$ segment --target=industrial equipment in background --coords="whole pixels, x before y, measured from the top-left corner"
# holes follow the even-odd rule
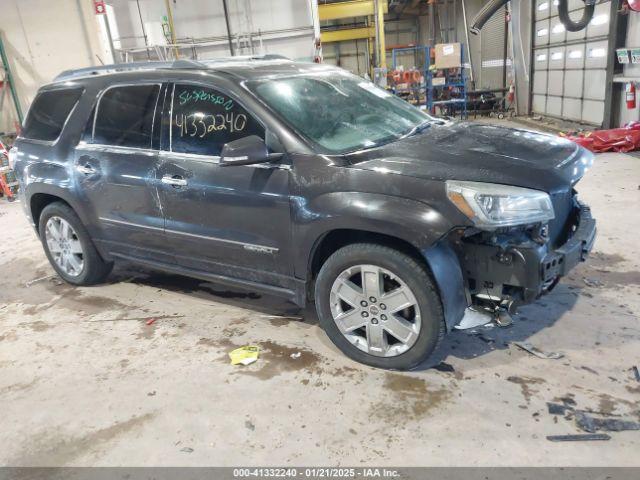
[[[392,68],[388,73],[387,83],[394,94],[414,105],[419,106],[423,106],[427,104],[427,78],[429,73],[430,57],[431,48],[427,46],[413,46],[415,47],[392,48]],[[413,59],[418,66],[414,65],[407,67],[401,63],[401,58],[408,58]]]
[[[431,114],[452,117],[458,115],[462,118],[468,118],[468,106],[467,85],[464,64],[464,51],[462,43],[452,43],[450,44],[437,44],[434,48],[434,63],[430,66],[427,78],[427,108]]]
[[[0,29],[0,59],[2,63],[0,67],[0,112],[5,112],[5,107],[6,97],[10,96],[12,102],[15,115],[15,119],[14,123],[16,132],[17,130],[18,132],[23,119],[23,115],[16,89],[15,84],[9,62],[5,50],[3,37],[3,33]]]
[[[558,0],[558,10],[560,21],[568,32],[576,32],[585,28],[593,18],[595,7],[599,0],[583,0],[585,6],[580,19],[576,21],[571,18],[569,14],[569,0]],[[478,35],[486,23],[490,18],[511,0],[491,0],[480,10],[474,19],[470,31],[474,34]],[[630,0],[630,4],[634,1],[635,0]]]
[[[0,141],[0,196],[5,197],[10,202],[14,201],[16,197],[18,188],[18,182],[12,169],[12,165],[10,165],[9,154],[8,149],[2,141]]]

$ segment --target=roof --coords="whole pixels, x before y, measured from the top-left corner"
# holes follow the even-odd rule
[[[168,62],[152,61],[114,64],[64,71],[53,80],[54,83],[95,76],[111,75],[126,72],[143,71],[171,70],[224,72],[235,76],[243,80],[298,74],[313,71],[324,71],[333,67],[312,63],[296,62],[279,55],[265,55],[261,56],[241,56],[199,61],[187,60],[179,60]]]

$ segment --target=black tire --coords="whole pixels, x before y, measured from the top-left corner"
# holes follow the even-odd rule
[[[445,325],[441,300],[433,281],[425,267],[409,256],[401,252],[385,246],[375,244],[359,243],[349,245],[340,249],[330,256],[320,269],[315,286],[315,303],[320,324],[334,344],[347,356],[361,363],[380,368],[398,370],[409,370],[416,367],[433,354],[443,339],[445,332]],[[372,355],[351,344],[340,331],[331,314],[330,297],[331,288],[337,276],[347,268],[361,264],[372,264],[383,268],[398,276],[412,291],[420,308],[422,323],[417,340],[407,351],[397,356],[385,357]]]
[[[107,278],[113,267],[113,263],[105,262],[98,253],[87,231],[82,222],[73,209],[63,202],[53,202],[45,207],[41,213],[39,220],[38,230],[42,244],[48,259],[57,274],[64,280],[69,283],[74,285],[85,286],[101,283]],[[69,275],[57,265],[50,251],[45,238],[45,230],[47,222],[53,216],[59,217],[67,221],[74,230],[82,248],[82,254],[84,263],[80,274],[76,276]]]

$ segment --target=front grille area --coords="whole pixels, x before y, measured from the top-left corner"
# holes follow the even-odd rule
[[[549,237],[553,246],[558,247],[566,242],[572,229],[574,217],[574,198],[575,192],[571,189],[568,191],[558,192],[551,194],[551,200],[554,208],[555,218],[549,222]]]

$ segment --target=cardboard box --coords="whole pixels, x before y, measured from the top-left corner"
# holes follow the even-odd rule
[[[461,67],[461,43],[451,43],[449,44],[435,44],[435,64],[437,69],[444,69]]]

